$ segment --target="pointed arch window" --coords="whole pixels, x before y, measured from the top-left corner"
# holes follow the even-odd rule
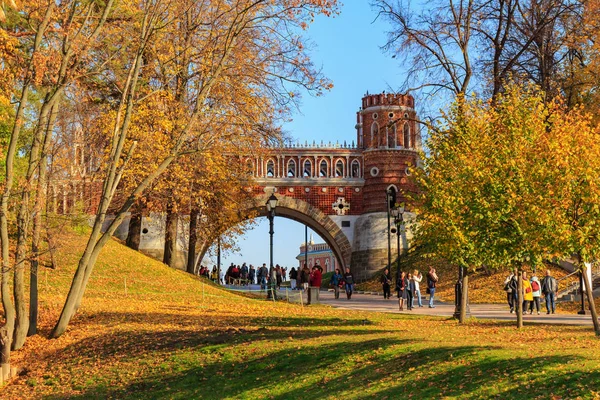
[[[396,127],[394,124],[392,127],[388,127],[387,132],[388,133],[387,138],[387,144],[388,148],[395,148],[396,146]]]
[[[403,134],[404,146],[405,148],[409,148],[411,147],[410,142],[410,128],[408,123],[407,121],[404,125],[403,130]]]
[[[360,178],[360,162],[359,164],[358,160],[354,160],[351,165],[351,174],[352,178]]]
[[[292,178],[296,176],[296,164],[294,160],[289,160],[287,166],[287,177],[288,177]]]
[[[303,177],[307,177],[308,178],[312,177],[312,165],[310,161],[309,159],[305,160],[303,170]]]
[[[337,160],[335,168],[335,177],[338,178],[344,177],[344,164],[342,160]]]
[[[319,166],[319,177],[327,177],[328,175],[328,165],[327,161],[323,159],[320,163]]]
[[[274,177],[275,175],[275,164],[273,160],[268,160],[267,163],[266,172],[266,176],[269,177]]]
[[[376,147],[379,139],[379,127],[377,123],[376,122],[373,122],[372,126],[371,124],[371,140],[369,148],[370,147]]]

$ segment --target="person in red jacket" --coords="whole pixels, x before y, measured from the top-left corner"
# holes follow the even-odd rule
[[[317,287],[321,288],[320,287],[322,282],[322,275],[320,266],[316,265],[315,265],[311,274],[310,282],[310,286]]]

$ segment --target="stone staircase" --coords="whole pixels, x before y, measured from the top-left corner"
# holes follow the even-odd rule
[[[555,264],[557,264],[570,273],[566,276],[557,280],[559,287],[559,291],[557,295],[557,301],[572,301],[581,295],[581,290],[580,285],[579,274],[572,260],[562,260]],[[594,265],[592,268],[592,285],[593,293],[595,297],[600,295],[600,265]]]

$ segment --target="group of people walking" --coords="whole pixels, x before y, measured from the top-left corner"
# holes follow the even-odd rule
[[[415,269],[413,273],[401,271],[399,278],[397,279],[395,288],[399,301],[399,310],[403,312],[405,303],[408,311],[414,309],[414,299],[416,298],[419,307],[423,307],[420,286],[423,279],[422,273]],[[434,301],[435,290],[439,279],[434,268],[430,266],[430,269],[426,276],[427,289],[426,293],[430,295],[429,302],[429,308],[435,308]],[[386,269],[380,279],[383,289],[384,299],[391,299],[391,285],[393,281],[388,269]]]
[[[350,300],[354,290],[355,278],[348,267],[343,275],[340,270],[336,268],[331,278],[330,283],[334,290],[334,295],[335,299],[339,299],[340,289],[344,287],[347,297],[347,299]]]
[[[310,269],[306,264],[301,270],[299,267],[297,271],[293,266],[290,272],[290,286],[292,290],[307,290],[309,286],[317,287],[321,287],[322,279],[323,269],[318,263]]]
[[[522,311],[524,315],[528,310],[531,315],[535,309],[539,316],[541,307],[540,302],[541,296],[544,296],[547,310],[547,314],[554,314],[556,308],[555,304],[558,287],[556,279],[551,275],[551,271],[547,270],[541,282],[534,272],[530,279],[527,278],[527,273],[522,271],[522,291],[518,290],[518,271],[514,269],[504,282],[504,289],[507,294],[507,301],[510,308],[510,313],[517,312],[518,301],[522,301]]]

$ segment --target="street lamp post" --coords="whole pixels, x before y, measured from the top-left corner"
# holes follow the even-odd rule
[[[394,218],[394,223],[396,228],[397,244],[397,269],[396,284],[400,278],[400,265],[401,245],[400,247],[401,241],[401,229],[404,222],[403,217],[405,210],[404,204],[402,204],[397,207],[394,207],[391,211],[391,213]]]
[[[387,224],[388,230],[387,228],[388,244],[388,267],[391,273],[391,230],[390,215],[392,211],[390,205],[391,200],[392,196],[392,190],[393,189],[389,188],[386,191],[386,197],[387,219]]]
[[[274,282],[271,276],[273,271],[273,237],[274,231],[273,229],[275,212],[278,202],[277,198],[273,192],[269,198],[266,203],[267,215],[269,222],[270,248],[270,267],[269,271],[270,285],[270,290],[268,291],[267,298],[272,299],[270,298],[276,299],[275,288],[276,282]]]

